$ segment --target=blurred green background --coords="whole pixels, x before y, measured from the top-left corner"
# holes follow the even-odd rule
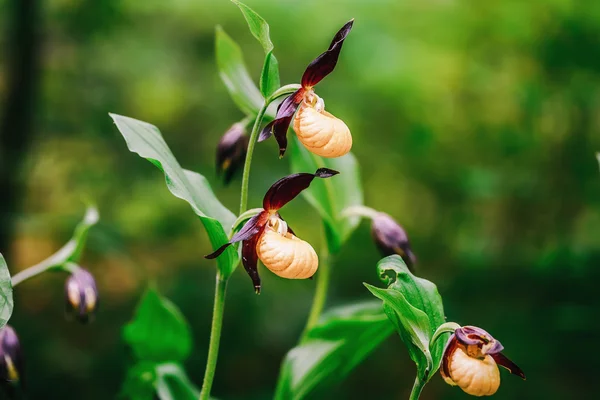
[[[308,62],[324,50],[339,27],[351,17],[357,19],[334,72],[317,89],[330,111],[347,122],[354,135],[353,151],[361,164],[366,203],[395,217],[408,231],[419,261],[418,274],[438,284],[449,320],[481,326],[505,344],[506,353],[527,372],[527,382],[505,375],[497,399],[537,399],[592,398],[597,382],[596,354],[600,249],[600,175],[594,153],[600,146],[600,1],[507,1],[412,0],[396,1],[246,1],[270,23],[283,84],[298,82]],[[121,338],[121,326],[131,318],[138,297],[149,280],[180,307],[192,326],[195,339],[194,355],[185,365],[192,380],[199,384],[203,375],[211,315],[215,263],[202,258],[211,250],[202,226],[187,204],[170,195],[157,168],[129,152],[107,113],[114,112],[157,124],[183,167],[205,174],[226,206],[237,211],[240,178],[225,188],[214,174],[214,150],[219,137],[241,116],[219,78],[214,59],[214,27],[218,24],[243,47],[247,67],[257,79],[264,55],[236,6],[227,1],[42,0],[0,0],[0,110],[4,123],[0,132],[1,249],[14,273],[48,256],[68,239],[89,198],[98,204],[102,221],[91,233],[84,263],[98,278],[102,305],[94,324],[83,326],[63,321],[63,275],[49,275],[27,282],[15,290],[15,311],[11,323],[19,333],[26,358],[30,398],[107,399],[116,397],[131,358]],[[248,276],[240,268],[230,281],[224,324],[224,333],[213,394],[220,399],[268,399],[274,388],[280,361],[299,336],[309,309],[315,282],[282,280],[262,269],[263,294],[255,296]],[[314,399],[407,399],[414,377],[414,367],[396,334],[367,359],[343,384],[319,390]],[[328,306],[371,297],[361,282],[378,283],[374,266],[379,258],[365,221],[337,258]],[[270,184],[289,172],[288,159],[278,160],[274,140],[257,145],[251,179],[250,207],[257,207]],[[301,237],[318,244],[320,220],[303,198],[287,206],[284,215]],[[464,399],[468,396],[435,377],[425,390],[422,399]],[[18,5],[31,7],[32,13],[18,13]]]

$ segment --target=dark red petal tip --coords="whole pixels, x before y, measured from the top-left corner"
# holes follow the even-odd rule
[[[523,371],[513,362],[501,353],[497,353],[495,354],[490,354],[493,359],[495,360],[497,364],[507,369],[510,373],[520,377],[526,381],[526,377]]]
[[[297,195],[309,186],[315,177],[324,178],[328,178],[337,174],[337,171],[326,168],[320,168],[314,174],[310,173],[298,173],[289,175],[275,182],[267,192],[263,200],[263,209],[270,211],[274,211],[278,210],[290,201],[294,199]]]
[[[226,243],[220,247],[215,251],[213,253],[209,254],[204,257],[206,259],[214,259],[218,257],[224,252],[226,248],[232,244],[233,243],[230,242]]]
[[[309,64],[303,75],[301,83],[303,87],[311,87],[317,84],[326,76],[333,71],[337,63],[342,46],[345,39],[351,30],[353,25],[354,19],[352,19],[343,26],[335,35],[330,45],[328,50],[320,55]]]
[[[255,292],[256,294],[260,294],[261,286],[261,282],[257,267],[258,255],[256,249],[257,243],[261,235],[255,235],[249,239],[242,242],[242,263],[246,271],[250,277],[254,286]]]
[[[326,168],[320,168],[315,172],[315,176],[321,178],[328,178],[336,175],[340,173],[341,172],[332,169]]]

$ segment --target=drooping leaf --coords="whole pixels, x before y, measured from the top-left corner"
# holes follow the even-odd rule
[[[423,381],[427,381],[439,368],[444,345],[444,340],[437,341],[431,350],[429,344],[437,328],[445,322],[442,300],[435,285],[429,281],[415,276],[410,271],[400,256],[394,255],[381,259],[377,269],[381,280],[387,285],[387,289],[382,289],[366,284],[365,285],[374,295],[383,301],[386,313],[395,326],[400,336],[407,346],[411,357],[417,365],[419,376]]]
[[[313,389],[322,384],[339,382],[393,332],[393,327],[385,315],[380,302],[366,302],[358,304],[335,308],[324,314],[317,325],[309,331],[301,343],[296,347],[289,351],[282,365],[275,398],[279,400],[296,400],[308,398]]]
[[[244,63],[241,49],[237,43],[230,38],[220,26],[216,27],[216,56],[219,73],[233,100],[241,111],[248,115],[256,115],[262,106],[264,99],[249,74]]]
[[[272,51],[274,47],[269,34],[269,25],[259,14],[246,5],[236,0],[231,1],[238,6],[247,22],[250,31],[262,46],[266,54]]]
[[[154,363],[145,361],[141,361],[129,368],[121,393],[119,398],[134,400],[152,400],[157,398],[161,400],[195,400],[199,398],[199,392],[195,385],[190,381],[181,365],[176,363]]]
[[[260,90],[263,96],[268,97],[280,87],[280,83],[279,68],[278,62],[275,56],[272,51],[266,55],[264,63],[261,74],[260,85]]]
[[[324,221],[329,246],[332,253],[336,253],[360,222],[360,217],[344,218],[339,217],[341,213],[346,207],[363,204],[363,194],[358,164],[355,158],[351,153],[339,158],[324,158],[314,155],[299,143],[298,139],[294,136],[290,157],[291,169],[294,172],[312,171],[318,168],[326,167],[340,172],[339,176],[334,179],[315,182],[303,194],[307,200],[318,212]]]
[[[150,361],[159,363],[185,360],[189,356],[192,345],[191,331],[187,322],[177,307],[167,299],[161,296],[155,289],[148,288],[139,303],[134,319],[124,327],[123,335],[125,340],[139,360]]]
[[[227,233],[232,226],[236,219],[233,213],[219,202],[206,178],[200,174],[183,169],[179,164],[164,140],[159,130],[154,126],[145,122],[114,114],[110,114],[127,143],[129,150],[147,159],[164,172],[168,189],[173,195],[188,202],[194,211],[199,217],[206,230],[213,249],[215,250],[228,241]],[[224,278],[230,276],[238,264],[239,259],[236,250],[230,247],[217,261],[220,272]]]
[[[11,278],[6,262],[2,254],[0,252],[0,328],[4,327],[10,318],[12,314],[14,304],[13,299],[13,292]]]

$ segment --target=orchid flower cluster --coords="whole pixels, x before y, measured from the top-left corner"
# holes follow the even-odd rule
[[[280,86],[278,64],[266,21],[252,9],[237,0],[232,0],[240,9],[252,33],[263,47],[265,55],[258,91],[244,67],[239,47],[221,28],[217,28],[217,60],[223,80],[237,105],[247,116],[231,126],[218,143],[216,153],[217,172],[226,184],[231,182],[239,169],[243,170],[239,213],[237,217],[220,203],[202,175],[181,168],[156,127],[145,122],[113,114],[112,118],[132,151],[149,160],[164,172],[170,192],[188,202],[208,232],[213,251],[204,257],[217,262],[214,310],[206,368],[199,399],[206,400],[210,398],[217,363],[227,282],[240,261],[249,276],[255,292],[260,293],[259,261],[272,273],[286,279],[316,279],[315,297],[300,343],[285,357],[274,398],[281,400],[306,398],[317,383],[329,376],[343,377],[396,328],[417,366],[417,375],[410,399],[418,399],[423,387],[440,367],[444,380],[475,396],[490,395],[496,392],[500,381],[497,364],[524,378],[523,372],[502,354],[500,343],[482,329],[446,322],[441,299],[434,284],[414,275],[417,262],[406,230],[388,214],[363,205],[356,161],[350,152],[353,143],[351,131],[344,121],[325,110],[325,101],[315,93],[315,86],[335,70],[343,46],[354,25],[353,19],[344,24],[334,36],[327,49],[308,64],[299,84]],[[370,219],[373,242],[384,258],[377,264],[380,277],[387,289],[364,284],[382,303],[357,306],[352,311],[333,309],[322,315],[328,287],[329,263],[362,217]],[[260,208],[247,209],[250,170],[255,144],[274,136],[282,159],[288,148],[288,131],[291,126],[296,135],[294,148],[290,151],[293,173],[278,180],[267,190]],[[324,219],[326,245],[317,252],[308,240],[293,230],[279,212],[302,192]],[[126,333],[133,348],[140,348],[136,330],[142,330],[144,340],[149,340],[144,325],[143,305]],[[153,365],[154,387],[167,384],[160,380],[164,364]],[[190,383],[178,371],[179,383],[195,393]],[[315,348],[331,342],[326,353],[314,354]],[[281,99],[276,112],[269,111],[269,105]],[[337,367],[324,364],[339,356]],[[159,337],[157,341],[168,350],[168,345]],[[337,324],[343,322],[348,329],[341,329]]]

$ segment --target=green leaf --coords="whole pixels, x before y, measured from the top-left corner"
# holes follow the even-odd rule
[[[360,217],[341,218],[340,214],[348,206],[363,205],[363,194],[358,164],[355,158],[351,153],[339,158],[323,158],[315,155],[307,150],[294,135],[291,147],[290,156],[291,168],[293,172],[313,171],[319,168],[325,167],[340,171],[339,175],[332,179],[314,181],[309,188],[302,192],[306,199],[318,212],[324,221],[330,252],[335,254],[340,248],[360,222]]]
[[[219,73],[233,100],[241,111],[248,115],[256,115],[262,106],[264,99],[250,76],[246,68],[244,63],[241,49],[224,31],[220,26],[216,26],[216,56]]]
[[[238,6],[246,20],[251,33],[259,42],[262,46],[266,54],[272,51],[274,47],[269,34],[269,25],[263,18],[248,6],[236,0],[231,1]]]
[[[199,398],[199,391],[187,376],[183,368],[180,364],[172,363],[161,363],[157,364],[152,362],[142,361],[129,368],[125,382],[121,391],[120,398],[135,400],[152,400],[156,398],[163,400],[195,400]]]
[[[438,327],[445,322],[442,300],[435,285],[431,282],[413,275],[405,264],[401,257],[394,255],[385,258],[380,261],[377,268],[380,278],[389,288],[383,289],[366,284],[365,285],[374,295],[383,301],[386,314],[395,326],[402,339],[408,347],[410,356],[417,365],[419,378],[426,382],[436,372],[439,367],[443,351],[444,341],[437,341],[430,350],[430,341]]]
[[[153,288],[148,288],[139,303],[134,319],[124,327],[124,338],[139,360],[156,362],[183,361],[189,356],[192,345],[191,331],[187,322],[177,307],[167,299],[163,297]]]
[[[278,400],[297,400],[305,398],[319,385],[326,383],[339,382],[393,332],[393,327],[387,319],[379,302],[373,301],[335,308],[324,314],[317,325],[309,331],[303,341],[296,347],[289,351],[283,363],[275,397]]]
[[[199,217],[206,230],[214,251],[229,240],[227,233],[232,226],[236,219],[235,215],[219,202],[206,178],[200,174],[183,169],[179,164],[164,140],[159,130],[154,126],[145,122],[114,114],[110,114],[127,143],[129,150],[147,159],[164,172],[168,189],[175,196],[189,203],[193,210]],[[239,258],[236,249],[230,246],[217,260],[220,272],[224,278],[229,277],[238,264]]]
[[[168,364],[161,364],[156,367],[157,374],[156,391],[160,400],[197,400],[200,394],[199,391],[189,379],[186,374],[182,366],[177,364],[170,363]]]
[[[10,318],[12,314],[14,305],[13,296],[13,292],[11,278],[7,265],[4,258],[0,252],[0,328],[4,327]]]
[[[266,55],[263,67],[261,74],[260,85],[260,90],[262,94],[266,97],[268,97],[280,87],[280,82],[278,61],[272,51]]]

